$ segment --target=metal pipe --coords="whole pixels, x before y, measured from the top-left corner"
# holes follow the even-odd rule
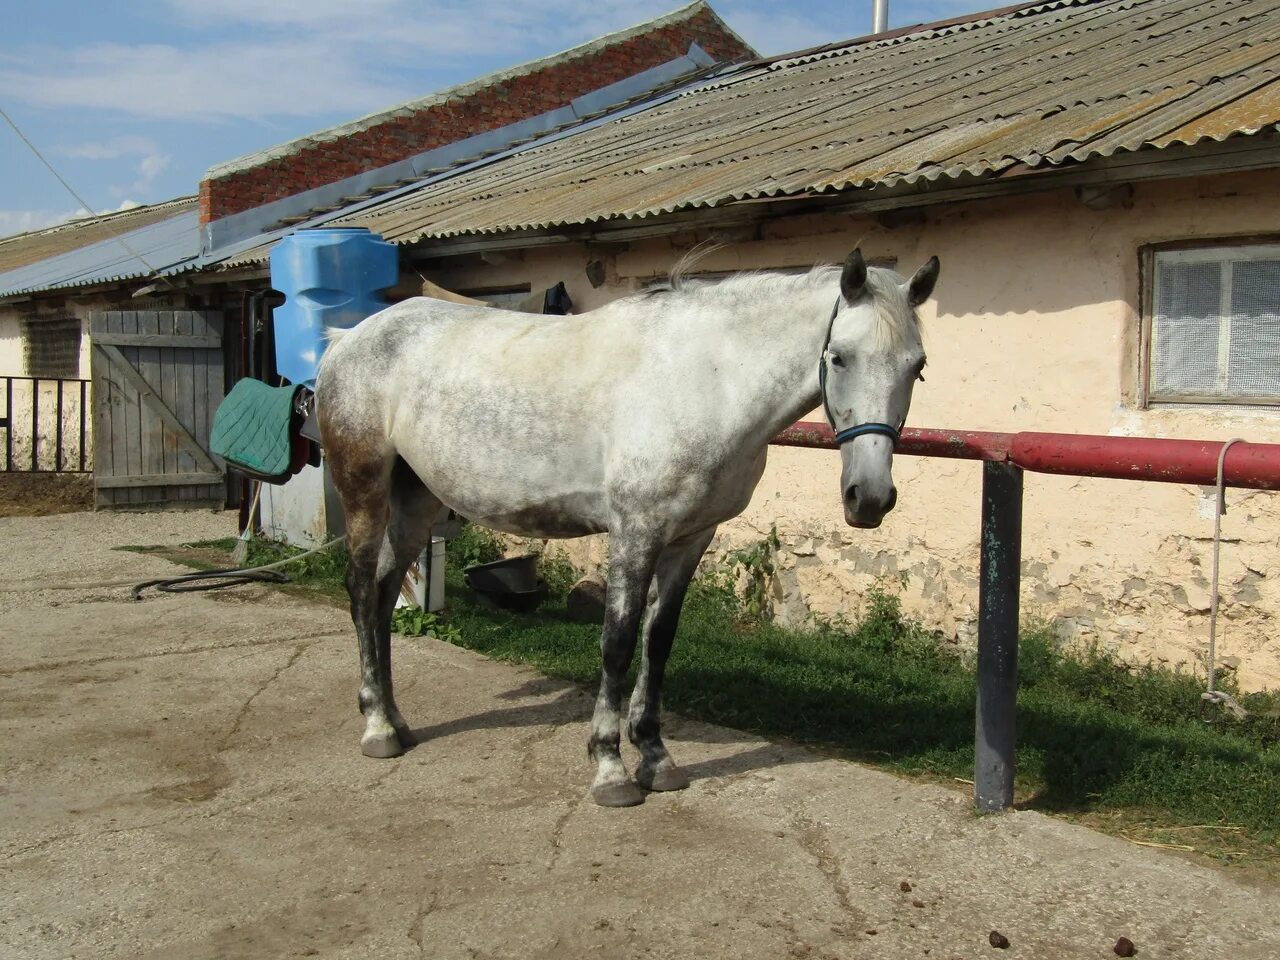
[[[1224,441],[1167,439],[1031,432],[1007,433],[910,428],[903,431],[897,452],[908,455],[1008,462],[1033,472],[1159,482],[1211,485],[1216,484],[1217,458]],[[1237,443],[1229,450],[1223,470],[1228,487],[1280,490],[1280,444]],[[771,442],[775,445],[835,449],[833,432],[825,423],[801,421],[785,429]]]
[[[887,31],[888,27],[888,0],[873,0],[873,34],[879,34]]]
[[[1033,472],[1206,485],[1216,484],[1217,459],[1225,440],[1183,440],[1026,432],[1014,435],[1010,453],[1010,460]],[[1228,486],[1280,490],[1280,444],[1236,443],[1228,452],[1225,464],[1225,475]]]
[[[922,428],[907,428],[902,431],[897,452],[912,455],[964,459],[1003,461],[1007,459],[1014,434],[976,431],[964,431]],[[775,445],[825,449],[835,449],[834,430],[823,422],[799,421],[782,431],[771,443]]]
[[[1012,804],[1015,767],[1017,676],[1019,633],[1019,596],[1023,486],[1023,470],[1012,464],[987,462],[983,465],[977,678],[974,793],[976,807],[988,811],[1007,809]]]

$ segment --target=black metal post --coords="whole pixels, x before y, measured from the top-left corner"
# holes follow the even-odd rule
[[[1005,809],[1012,805],[1015,763],[1017,674],[1023,470],[1015,465],[1001,462],[984,462],[981,534],[974,799],[978,810],[993,811]]]
[[[79,445],[79,470],[85,473],[86,465],[86,410],[88,381],[80,380],[80,395],[79,410],[80,422]]]
[[[13,411],[13,381],[11,377],[6,377],[6,402],[5,417],[6,447],[5,468],[6,472],[12,471],[12,436],[15,417]]]
[[[31,472],[38,471],[39,404],[39,378],[33,378],[31,382],[32,386],[32,415],[31,446]]]
[[[63,418],[64,389],[63,381],[60,377],[57,381],[56,395],[57,405],[57,415],[55,451],[55,472],[62,472]]]

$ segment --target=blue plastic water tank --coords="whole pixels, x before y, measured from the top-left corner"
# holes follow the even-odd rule
[[[327,344],[326,329],[350,328],[387,305],[380,293],[398,282],[398,260],[396,247],[365,228],[319,228],[296,231],[282,239],[272,250],[270,260],[272,286],[286,297],[285,303],[273,311],[277,371],[293,383],[313,386],[319,361]]]

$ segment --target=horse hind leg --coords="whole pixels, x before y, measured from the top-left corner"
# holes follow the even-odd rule
[[[395,756],[403,751],[388,708],[395,709],[389,686],[389,672],[382,669],[378,640],[380,615],[378,569],[389,519],[394,452],[371,444],[355,431],[337,431],[324,422],[326,459],[344,508],[348,557],[346,580],[352,620],[357,637],[361,666],[361,681],[358,697],[359,708],[367,721],[360,748],[365,755],[379,758]]]
[[[395,743],[386,737],[384,728],[377,733],[362,746],[367,755],[395,755],[413,744],[413,735],[395,703],[391,664],[391,622],[407,571],[430,540],[430,531],[442,506],[404,460],[397,457],[391,471],[388,521],[377,568],[377,609],[375,646],[380,688],[383,692],[382,702],[387,720],[395,732]],[[379,748],[380,743],[386,753],[369,753]]]
[[[685,595],[700,560],[716,531],[714,527],[669,545],[660,556],[649,596],[648,610],[643,633],[642,657],[630,704],[628,726],[628,737],[640,752],[641,761],[635,772],[636,782],[645,789],[656,791],[678,790],[688,786],[689,780],[670,756],[661,737],[660,728],[661,692],[666,664],[672,647]]]

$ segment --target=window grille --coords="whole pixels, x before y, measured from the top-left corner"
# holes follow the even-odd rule
[[[1153,402],[1280,402],[1280,244],[1155,251],[1151,328],[1149,399]]]
[[[81,322],[75,318],[59,319],[24,319],[21,323],[25,367],[27,376],[43,378],[77,378],[80,374]]]

